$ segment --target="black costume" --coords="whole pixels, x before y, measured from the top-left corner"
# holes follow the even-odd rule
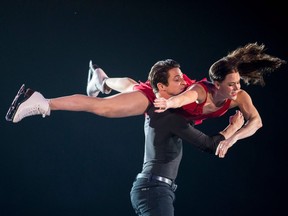
[[[141,173],[137,175],[130,193],[132,205],[138,215],[153,216],[174,216],[174,211],[173,202],[174,202],[176,186],[175,181],[178,173],[178,169],[182,158],[182,139],[192,144],[203,151],[210,153],[215,153],[217,147],[220,141],[225,139],[223,135],[219,134],[212,136],[208,136],[194,128],[193,122],[190,122],[178,113],[178,109],[169,109],[162,113],[156,113],[153,104],[148,109],[145,115],[145,150],[144,161]]]

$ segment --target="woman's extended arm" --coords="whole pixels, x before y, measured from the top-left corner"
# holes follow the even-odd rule
[[[170,99],[160,98],[156,98],[154,102],[154,106],[160,109],[158,109],[154,111],[159,113],[162,112],[170,108],[178,108],[193,102],[197,101],[201,103],[202,99],[203,101],[206,96],[206,93],[204,89],[201,85],[197,84],[195,84],[188,88],[187,90],[180,94],[169,98]]]

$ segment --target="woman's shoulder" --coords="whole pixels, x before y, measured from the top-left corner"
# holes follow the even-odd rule
[[[235,107],[240,105],[246,102],[251,100],[251,98],[247,91],[246,91],[242,89],[237,93],[237,97],[236,99],[231,101],[231,103],[230,107]]]

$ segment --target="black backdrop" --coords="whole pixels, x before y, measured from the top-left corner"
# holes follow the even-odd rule
[[[128,76],[138,80],[145,81],[151,66],[158,60],[172,58],[180,63],[183,72],[196,79],[207,77],[207,72],[210,65],[229,51],[250,42],[264,43],[268,48],[267,52],[287,60],[287,15],[282,4],[276,1],[270,3],[247,1],[240,1],[236,3],[221,1],[171,1],[167,0],[145,1],[76,0],[24,1],[16,0],[9,3],[1,3],[0,12],[0,42],[1,83],[0,130],[1,139],[0,150],[0,216],[64,215],[71,216],[109,215],[135,215],[130,204],[129,193],[134,177],[141,170],[143,155],[143,116],[115,119],[103,118],[89,113],[53,112],[50,117],[43,119],[39,116],[28,118],[17,124],[5,121],[5,114],[21,84],[39,91],[49,98],[79,93],[85,94],[89,59],[91,59],[105,70],[110,77]],[[205,154],[188,145],[184,145],[184,155],[177,181],[179,187],[176,193],[175,215],[279,215],[281,211],[286,213],[287,175],[287,144],[285,140],[286,122],[287,66],[266,78],[266,87],[252,86],[243,86],[250,94],[263,119],[264,126],[254,136],[240,141],[229,152],[225,159],[219,159],[212,155]],[[234,113],[234,109],[223,118],[208,120],[198,127],[209,134],[222,129],[227,123],[229,114]]]

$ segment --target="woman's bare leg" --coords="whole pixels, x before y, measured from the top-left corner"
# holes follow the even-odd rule
[[[130,92],[122,93],[103,98],[98,98],[77,94],[74,95],[55,98],[49,100],[50,111],[56,110],[77,111],[89,112],[101,116],[112,118],[127,117],[131,116],[140,115],[144,113],[147,108],[149,104],[149,100],[147,98],[142,92],[138,91],[134,91]]]
[[[94,67],[92,63],[92,61],[90,61],[89,66],[88,76],[88,80],[86,90],[88,96],[97,97],[100,92],[103,94],[110,94],[111,90],[114,90],[121,93],[124,92],[132,91],[134,86],[134,85],[138,83],[136,81],[132,79],[127,77],[115,78],[109,78],[107,74],[103,71],[103,69],[98,67],[98,66]]]
[[[123,93],[119,93],[105,98],[97,98],[79,94],[69,96],[65,96],[56,98],[46,99],[41,93],[36,91],[30,90],[28,95],[26,95],[26,99],[19,103],[16,109],[13,108],[14,104],[14,100],[8,111],[9,115],[6,119],[15,123],[20,122],[24,118],[35,115],[42,115],[42,117],[49,116],[51,112],[57,110],[90,112],[100,116],[111,118],[116,118],[134,116],[143,114],[146,110],[149,104],[149,100],[147,98],[143,93],[139,91],[135,91]]]
[[[104,88],[115,90],[115,91],[123,93],[124,92],[128,92],[132,91],[134,86],[139,83],[132,79],[127,77],[122,77],[124,78],[108,78],[104,81],[105,83]]]

